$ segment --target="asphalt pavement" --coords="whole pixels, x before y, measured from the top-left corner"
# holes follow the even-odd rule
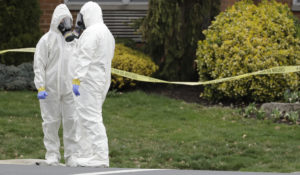
[[[258,172],[248,172],[226,171],[218,171],[196,170],[186,170],[164,169],[141,169],[119,168],[97,168],[77,167],[73,168],[71,167],[67,167],[62,164],[60,166],[56,166],[36,165],[36,162],[42,161],[39,159],[21,159],[17,160],[0,160],[0,175],[300,175],[300,172],[286,173],[280,173]]]

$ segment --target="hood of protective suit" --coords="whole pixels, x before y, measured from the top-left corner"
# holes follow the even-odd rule
[[[63,18],[68,17],[69,17],[73,20],[72,16],[69,10],[65,4],[62,4],[58,5],[55,9],[53,13],[51,22],[50,27],[50,31],[52,31],[59,32],[58,27],[58,26]]]
[[[85,24],[86,28],[87,28],[92,25],[99,23],[103,23],[103,18],[102,11],[100,7],[97,3],[90,1],[86,3],[85,3],[83,7],[81,8],[80,12],[83,16],[83,20]]]

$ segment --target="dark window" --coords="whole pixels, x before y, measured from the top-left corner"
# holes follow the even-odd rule
[[[295,11],[300,11],[300,0],[293,0],[292,10]]]

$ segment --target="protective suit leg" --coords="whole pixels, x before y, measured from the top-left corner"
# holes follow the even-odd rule
[[[58,165],[59,162],[61,157],[60,154],[59,150],[60,146],[60,140],[58,134],[59,129],[61,121],[60,112],[61,110],[60,105],[60,101],[59,101],[57,96],[53,94],[49,93],[49,95],[46,99],[40,100],[40,105],[43,122],[42,124],[44,135],[44,143],[46,150],[46,163],[50,165]]]
[[[91,92],[87,89],[84,83],[80,88],[81,95],[76,98],[76,104],[77,108],[76,110],[81,129],[78,131],[82,134],[79,143],[81,149],[80,158],[77,159],[77,161],[80,166],[103,167],[109,167],[108,145],[108,141],[105,127],[103,123],[102,116],[102,103],[103,101],[101,93],[97,92]]]
[[[79,140],[76,134],[77,124],[77,120],[75,117],[75,104],[72,92],[62,96],[62,110],[63,130],[64,151],[64,153],[65,161],[67,166],[69,166],[73,167],[77,166],[76,161],[77,154],[78,148],[78,140]]]

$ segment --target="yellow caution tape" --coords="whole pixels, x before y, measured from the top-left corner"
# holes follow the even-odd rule
[[[35,48],[22,48],[18,49],[12,49],[4,50],[0,51],[0,55],[8,52],[29,52],[34,53],[35,52]]]
[[[138,81],[148,82],[157,83],[178,84],[179,85],[188,85],[192,86],[199,85],[204,85],[218,83],[228,81],[236,80],[255,75],[277,74],[283,74],[287,73],[300,72],[300,65],[298,66],[281,66],[263,70],[251,73],[248,73],[241,75],[231,77],[223,78],[201,82],[185,82],[167,81],[154,78],[126,71],[113,68],[112,69],[112,73],[121,76]],[[12,49],[0,51],[0,55],[1,54],[8,52],[34,52],[36,48],[23,48],[19,49]]]
[[[276,74],[282,74],[286,73],[299,72],[300,70],[300,66],[279,66],[281,67],[276,67],[264,70],[251,73],[248,73],[241,75],[230,77],[213,80],[201,82],[182,82],[166,81],[149,77],[129,72],[112,68],[112,73],[128,78],[139,81],[149,82],[160,83],[174,84],[183,85],[188,85],[192,86],[199,85],[204,85],[218,83],[228,81],[236,80],[254,75]]]

